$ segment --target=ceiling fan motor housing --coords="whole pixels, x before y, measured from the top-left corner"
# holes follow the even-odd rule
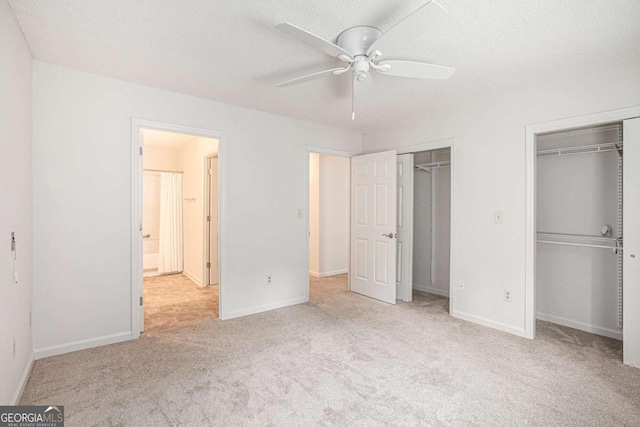
[[[368,26],[358,26],[347,29],[340,34],[337,39],[337,45],[348,51],[350,53],[355,57],[360,56],[367,56],[368,51],[371,46],[382,34],[380,30],[374,27]]]

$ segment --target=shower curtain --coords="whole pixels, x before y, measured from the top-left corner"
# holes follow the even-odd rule
[[[160,199],[159,232],[159,243],[158,272],[161,274],[179,272],[183,271],[183,249],[182,226],[182,174],[167,172],[161,172]]]

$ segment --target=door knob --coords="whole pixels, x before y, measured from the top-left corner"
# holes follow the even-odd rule
[[[389,233],[387,234],[381,234],[384,236],[389,238],[393,238],[397,236],[393,233]]]

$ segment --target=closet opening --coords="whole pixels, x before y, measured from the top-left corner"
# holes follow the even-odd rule
[[[559,331],[581,341],[594,338],[577,332],[576,330],[614,339],[604,343],[613,350],[620,351],[623,337],[623,234],[624,142],[623,121],[538,134],[535,137],[536,160],[535,174],[535,220],[536,234],[535,257],[535,310],[538,331]]]
[[[436,149],[398,156],[399,162],[403,161],[403,156],[412,156],[413,191],[410,192],[413,197],[412,210],[405,200],[402,204],[404,209],[411,209],[413,216],[412,223],[413,229],[410,237],[399,225],[398,253],[405,251],[411,245],[406,245],[405,241],[412,236],[412,263],[410,292],[405,288],[403,293],[402,285],[398,287],[398,298],[411,302],[417,291],[448,298],[450,295],[451,215],[451,148]],[[406,197],[403,183],[403,179],[399,176],[398,198]],[[406,267],[399,263],[398,268],[399,276],[406,273]],[[399,212],[398,217],[405,216],[404,221],[407,222],[406,212]],[[399,284],[403,280],[399,277]]]
[[[308,194],[308,251],[309,298],[313,300],[314,296],[329,292],[334,293],[341,289],[348,290],[349,282],[350,183],[350,159],[347,154],[343,155],[328,154],[324,152],[310,152],[308,158],[309,181]]]

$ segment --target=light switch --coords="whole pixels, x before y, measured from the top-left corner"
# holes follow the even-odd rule
[[[503,224],[503,212],[501,211],[494,211],[494,224]]]
[[[301,208],[297,209],[297,218],[298,220],[302,220],[303,218],[303,210],[304,209]]]

